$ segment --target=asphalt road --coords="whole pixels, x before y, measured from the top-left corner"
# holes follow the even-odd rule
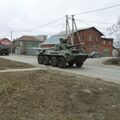
[[[64,72],[69,74],[73,73],[74,74],[88,76],[94,78],[98,78],[99,80],[101,79],[112,82],[119,83],[120,85],[120,67],[109,65],[103,65],[102,62],[103,61],[109,58],[103,58],[91,59],[87,59],[84,64],[83,67],[79,68],[75,68],[77,67],[62,69],[49,66],[39,65],[37,62],[37,58],[36,56],[32,56],[16,55],[13,54],[9,56],[0,56],[2,58],[8,59],[21,62],[28,63],[33,65],[37,68],[44,69],[56,70]]]

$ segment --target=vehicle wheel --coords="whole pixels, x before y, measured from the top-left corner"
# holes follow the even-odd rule
[[[10,53],[6,53],[4,54],[8,56],[9,54]]]
[[[64,58],[63,57],[59,57],[61,58],[58,58],[58,67],[63,68],[67,67],[66,66],[66,62]]]
[[[38,58],[38,62],[39,64],[43,64],[43,56],[39,55]]]
[[[51,60],[51,65],[55,67],[57,67],[58,61],[56,57],[52,57]]]
[[[83,63],[81,62],[76,62],[76,66],[78,67],[82,67]]]
[[[67,64],[71,67],[74,65],[74,62],[72,61]]]
[[[43,63],[44,65],[48,65],[49,64],[49,60],[48,56],[44,56],[43,59]]]

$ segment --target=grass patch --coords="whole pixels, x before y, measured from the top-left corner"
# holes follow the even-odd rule
[[[114,58],[104,61],[104,64],[109,65],[113,65],[120,66],[120,58]]]
[[[0,120],[120,120],[120,86],[116,84],[105,82],[97,79],[93,79],[85,77],[79,76],[80,77],[69,75],[65,75],[61,73],[54,71],[41,70],[39,71],[22,72],[10,73],[1,73],[0,76]]]
[[[33,66],[29,64],[18,62],[13,61],[4,59],[2,58],[0,58],[0,70],[14,69],[18,69],[22,68],[20,69],[25,68],[32,68]]]

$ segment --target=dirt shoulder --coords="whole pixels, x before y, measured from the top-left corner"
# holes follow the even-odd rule
[[[33,66],[29,64],[25,63],[17,62],[9,60],[8,60],[1,58],[0,59],[0,70],[4,70],[13,69],[18,69],[22,68],[20,69],[27,68],[33,68]]]
[[[120,58],[112,58],[110,59],[106,60],[102,63],[106,65],[111,65],[120,66]]]
[[[6,73],[0,73],[0,120],[5,120],[3,119],[10,120],[120,120],[120,86],[116,84],[105,82],[101,80],[81,76],[67,75],[63,74],[60,72],[44,70],[39,70],[41,71],[22,72]]]

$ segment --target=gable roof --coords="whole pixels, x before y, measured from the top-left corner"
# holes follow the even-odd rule
[[[73,32],[74,33],[81,31],[90,30],[88,29],[93,29],[101,34],[101,36],[104,36],[104,34],[96,28],[94,27],[83,27],[85,28],[81,28],[76,31]],[[54,35],[56,36],[66,36],[66,31],[61,32]],[[70,31],[71,35],[72,33],[72,31]],[[69,36],[69,35],[68,34],[68,36]]]
[[[104,34],[96,28],[94,27],[87,27],[85,28],[81,28],[77,30],[79,31],[83,31],[91,29],[93,29],[101,34],[101,36],[104,36]]]
[[[35,36],[23,35],[23,36],[15,40],[18,41],[39,41],[44,42],[45,40],[46,39],[41,39],[40,34],[39,36]],[[41,34],[41,36],[42,36],[42,35]]]
[[[23,35],[23,36],[17,39],[17,40],[21,41],[19,40],[27,40],[34,41],[36,39],[32,36]]]
[[[43,45],[48,44],[59,44],[60,43],[59,38],[65,38],[66,36],[66,31],[65,31],[58,33],[54,35],[49,38],[43,43],[42,42]],[[102,37],[103,35],[103,33],[99,31],[99,30],[94,27],[88,27],[84,28],[78,29],[78,32],[81,31],[92,29],[94,29],[101,34]],[[71,31],[70,31],[71,33],[73,32]],[[75,30],[74,34],[76,32]],[[68,36],[69,36],[69,35],[68,34]]]
[[[5,40],[11,41],[7,38],[0,38],[0,41]]]

